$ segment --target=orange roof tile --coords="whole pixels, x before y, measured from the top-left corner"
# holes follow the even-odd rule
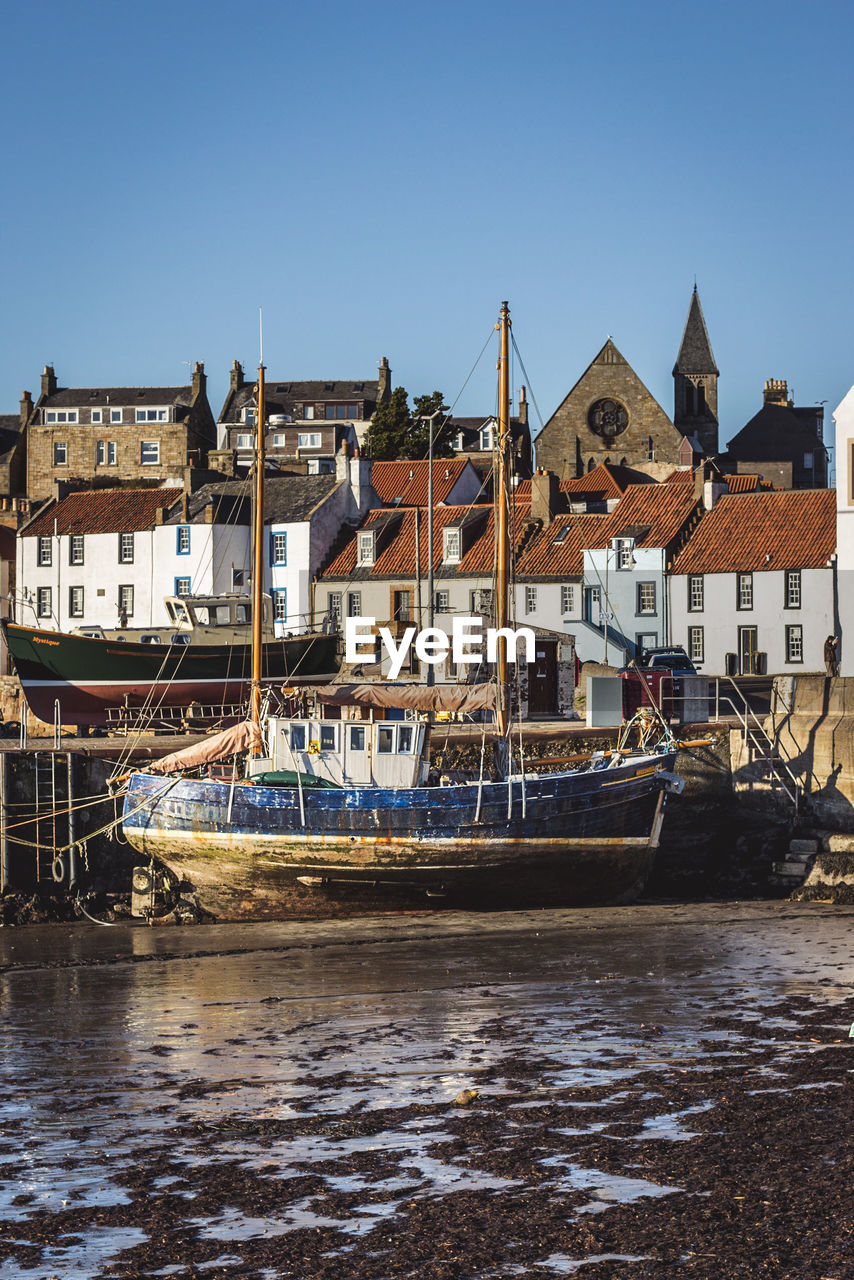
[[[425,461],[377,461],[372,464],[372,483],[382,502],[389,504],[400,498],[400,505],[411,506],[427,506],[429,463]],[[433,505],[443,504],[469,463],[465,458],[433,460]]]
[[[322,579],[344,579],[348,581],[413,576],[418,562],[422,576],[427,574],[427,520],[425,511],[418,512],[419,534],[417,557],[415,536],[416,510],[407,508],[398,511],[374,510],[370,512],[344,548],[320,575]],[[491,574],[495,566],[495,537],[492,505],[440,507],[434,513],[433,544],[434,573],[438,576],[462,576]],[[463,554],[459,564],[443,564],[444,528],[462,523],[469,533],[463,535]],[[377,553],[374,565],[357,565],[358,531],[377,530]],[[520,505],[515,509],[513,521],[513,545],[517,553],[530,527],[530,508]]]
[[[105,489],[71,493],[57,503],[50,505],[21,531],[23,536],[47,536],[56,533],[60,535],[142,531],[153,527],[157,510],[171,507],[180,499],[183,491],[180,487],[151,489]]]
[[[741,572],[795,568],[817,568],[826,566],[836,547],[836,496],[834,490],[790,490],[739,495],[726,495],[720,498],[712,510],[704,514],[672,565],[671,572],[675,574]]]
[[[607,546],[607,530],[611,519],[607,514],[561,515],[542,529],[532,540],[523,553],[517,566],[517,576],[522,577],[549,577],[580,576],[583,571],[583,549]]]

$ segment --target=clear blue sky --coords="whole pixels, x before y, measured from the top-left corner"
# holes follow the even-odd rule
[[[232,359],[257,364],[257,311],[264,307],[265,359],[273,378],[371,377],[382,354],[411,395],[439,388],[454,399],[490,330],[502,298],[509,299],[518,343],[541,411],[548,417],[609,335],[670,413],[673,368],[695,275],[719,368],[722,443],[760,407],[764,378],[787,378],[798,402],[837,404],[854,380],[851,55],[854,9],[848,2],[614,0],[608,5],[563,0],[406,2],[155,0],[133,5],[112,0],[32,0],[5,8],[4,171],[0,411],[15,412],[22,389],[37,392],[42,365],[53,361],[61,385],[175,384],[189,380],[185,361],[204,360],[213,412],[219,413]],[[485,362],[458,405],[459,413],[490,412],[494,404],[493,366]]]

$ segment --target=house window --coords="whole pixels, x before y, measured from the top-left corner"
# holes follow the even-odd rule
[[[638,584],[637,589],[637,615],[650,615],[656,613],[656,584],[653,582],[643,582]]]
[[[110,424],[121,424],[123,419],[123,410],[120,408],[112,408],[110,411]]]
[[[490,589],[475,589],[470,592],[470,612],[473,614],[478,614],[486,616],[490,615],[492,604],[492,593]]]
[[[102,410],[100,409],[92,409],[91,411],[90,420],[92,424],[101,424],[103,419]]]
[[[272,565],[283,566],[287,565],[287,536],[286,532],[280,532],[278,533],[272,533],[270,539],[270,560]]]
[[[736,575],[736,593],[737,597],[736,606],[738,610],[751,610],[753,607],[753,577],[752,573],[740,573]]]
[[[358,536],[358,563],[361,565],[373,565],[375,557],[375,533],[371,531],[366,532],[360,532]]]
[[[49,618],[52,614],[52,589],[49,587],[41,587],[37,589],[37,616],[40,618]]]
[[[286,437],[285,433],[274,433],[272,439],[273,447],[282,448],[286,446]]]
[[[694,664],[701,663],[704,661],[704,628],[700,626],[693,626],[688,628],[688,655]]]
[[[337,629],[340,625],[342,600],[341,592],[329,592],[327,598],[327,613],[332,626]]]
[[[788,609],[799,609],[801,606],[801,570],[786,571],[785,580],[785,607]]]
[[[189,576],[181,576],[174,579],[174,595],[179,596],[186,596],[190,595],[191,589],[191,580]]]
[[[82,565],[84,562],[84,535],[71,535],[69,539],[69,565]]]
[[[70,617],[82,617],[84,613],[84,588],[81,586],[71,586],[69,589],[69,607],[68,611]]]
[[[52,563],[52,539],[48,536],[46,537],[39,537],[37,541],[37,564],[40,566],[50,566]]]
[[[246,407],[241,412],[241,419],[244,424],[254,426],[256,419],[256,409],[253,407]]]
[[[159,465],[160,459],[160,441],[142,441],[140,447],[140,459],[141,465]]]
[[[803,629],[801,624],[785,626],[785,635],[786,663],[803,664]]]
[[[392,599],[393,621],[400,622],[409,622],[411,609],[411,592],[408,590],[397,590],[392,593]]]
[[[480,429],[480,447],[481,451],[491,451],[493,448],[493,429],[491,424]]]
[[[97,465],[116,465],[117,461],[117,441],[99,440],[97,446]]]
[[[362,612],[361,595],[361,591],[352,591],[347,593],[347,615],[350,617],[360,617]]]
[[[236,434],[236,448],[241,449],[249,449],[253,447],[253,436],[249,433],[243,433],[241,432]]]
[[[537,586],[525,585],[525,610],[526,614],[531,614],[536,612],[537,606]]]
[[[327,403],[324,410],[326,419],[343,419],[348,418],[353,419],[357,418],[357,407],[356,403],[338,404]]]
[[[459,563],[461,554],[461,531],[457,528],[447,528],[443,530],[443,560],[447,563]]]
[[[134,586],[131,584],[124,584],[118,586],[118,606],[120,617],[129,618],[133,616],[134,610]]]
[[[321,444],[321,432],[298,432],[298,449],[309,448],[319,448]]]
[[[554,540],[553,545],[560,545],[565,541],[571,530],[572,526],[568,523],[561,526],[558,536]]]
[[[178,555],[185,555],[190,553],[190,527],[182,525],[177,527],[177,543],[176,550]]]
[[[124,564],[134,563],[134,533],[119,533],[119,563]]]
[[[307,459],[307,474],[311,475],[322,474],[331,474],[333,471],[333,463],[331,459],[319,458]]]
[[[617,544],[616,568],[619,570],[631,569],[634,565],[633,546],[633,542],[628,539],[620,539]]]
[[[67,465],[67,443],[63,441],[56,441],[53,446],[54,460],[54,465]]]
[[[137,408],[135,414],[135,419],[136,423],[156,422],[164,422],[168,420],[168,411],[164,408],[149,408],[145,409]]]
[[[575,584],[561,584],[561,614],[571,614],[575,612]]]
[[[688,580],[688,611],[703,611],[704,607],[704,575],[689,575]]]
[[[46,416],[47,423],[52,424],[77,423],[78,419],[78,414],[77,410],[60,411],[48,410]]]
[[[437,590],[435,596],[435,612],[440,613],[446,613],[450,612],[450,594],[448,590]]]
[[[281,622],[287,622],[287,590],[283,588],[273,590],[273,613],[274,621]]]

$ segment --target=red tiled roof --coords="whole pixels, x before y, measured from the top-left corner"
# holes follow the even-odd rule
[[[534,537],[523,553],[517,566],[517,576],[522,577],[580,576],[583,571],[583,549],[607,546],[606,531],[611,521],[607,514],[560,515]]]
[[[415,541],[416,511],[409,508],[400,511],[376,510],[369,512],[360,526],[360,531],[377,529],[378,547],[375,563],[370,566],[357,566],[357,532],[320,576],[324,579],[364,580],[370,578],[395,578],[414,574],[417,560],[423,576],[427,571],[427,521],[425,512],[419,512],[419,552],[417,558]],[[461,576],[491,574],[495,566],[495,544],[493,507],[484,505],[475,507],[461,506],[439,508],[434,512],[433,549],[434,571],[446,576],[451,573]],[[443,565],[444,529],[464,520],[468,526],[471,542],[463,535],[463,555],[458,565]],[[529,508],[520,504],[513,514],[513,545],[517,552],[531,523]],[[384,539],[381,530],[390,526]]]
[[[834,490],[790,490],[721,497],[711,511],[704,514],[672,565],[671,573],[714,573],[825,567],[836,547],[836,498]]]
[[[663,483],[668,484],[692,484],[694,479],[694,473],[692,468],[684,468],[682,469],[676,469],[667,476]]]
[[[667,548],[698,506],[694,491],[680,484],[656,484],[652,485],[631,485],[608,518],[607,540],[618,537],[631,528],[644,529],[634,535],[638,546]]]
[[[142,531],[153,527],[157,510],[172,506],[181,498],[182,488],[173,487],[153,489],[111,489],[77,492],[68,495],[58,503],[51,505],[22,530],[22,536],[48,536],[56,533],[60,535]]]
[[[426,461],[375,461],[372,468],[372,482],[375,490],[383,503],[390,504],[399,497],[403,506],[426,506],[430,465]],[[468,465],[472,465],[464,458],[433,460],[433,505],[443,504]]]
[[[637,474],[624,467],[608,463],[601,463],[582,476],[560,482],[560,491],[575,498],[582,497],[603,501],[612,498],[620,498],[629,486],[638,482]],[[517,498],[530,502],[532,485],[530,480],[521,480],[516,488]]]
[[[774,489],[773,482],[762,479],[758,474],[745,473],[722,475],[722,480],[726,482],[729,493],[745,493],[763,490],[770,491]]]

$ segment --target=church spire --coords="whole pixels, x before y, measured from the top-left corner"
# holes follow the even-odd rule
[[[674,385],[674,423],[681,432],[690,438],[696,438],[707,456],[716,454],[718,449],[717,382],[719,376],[695,282],[677,359],[673,369]]]
[[[711,346],[699,297],[695,282],[680,348],[673,371],[674,377],[677,373],[690,374],[709,374],[719,376]]]

